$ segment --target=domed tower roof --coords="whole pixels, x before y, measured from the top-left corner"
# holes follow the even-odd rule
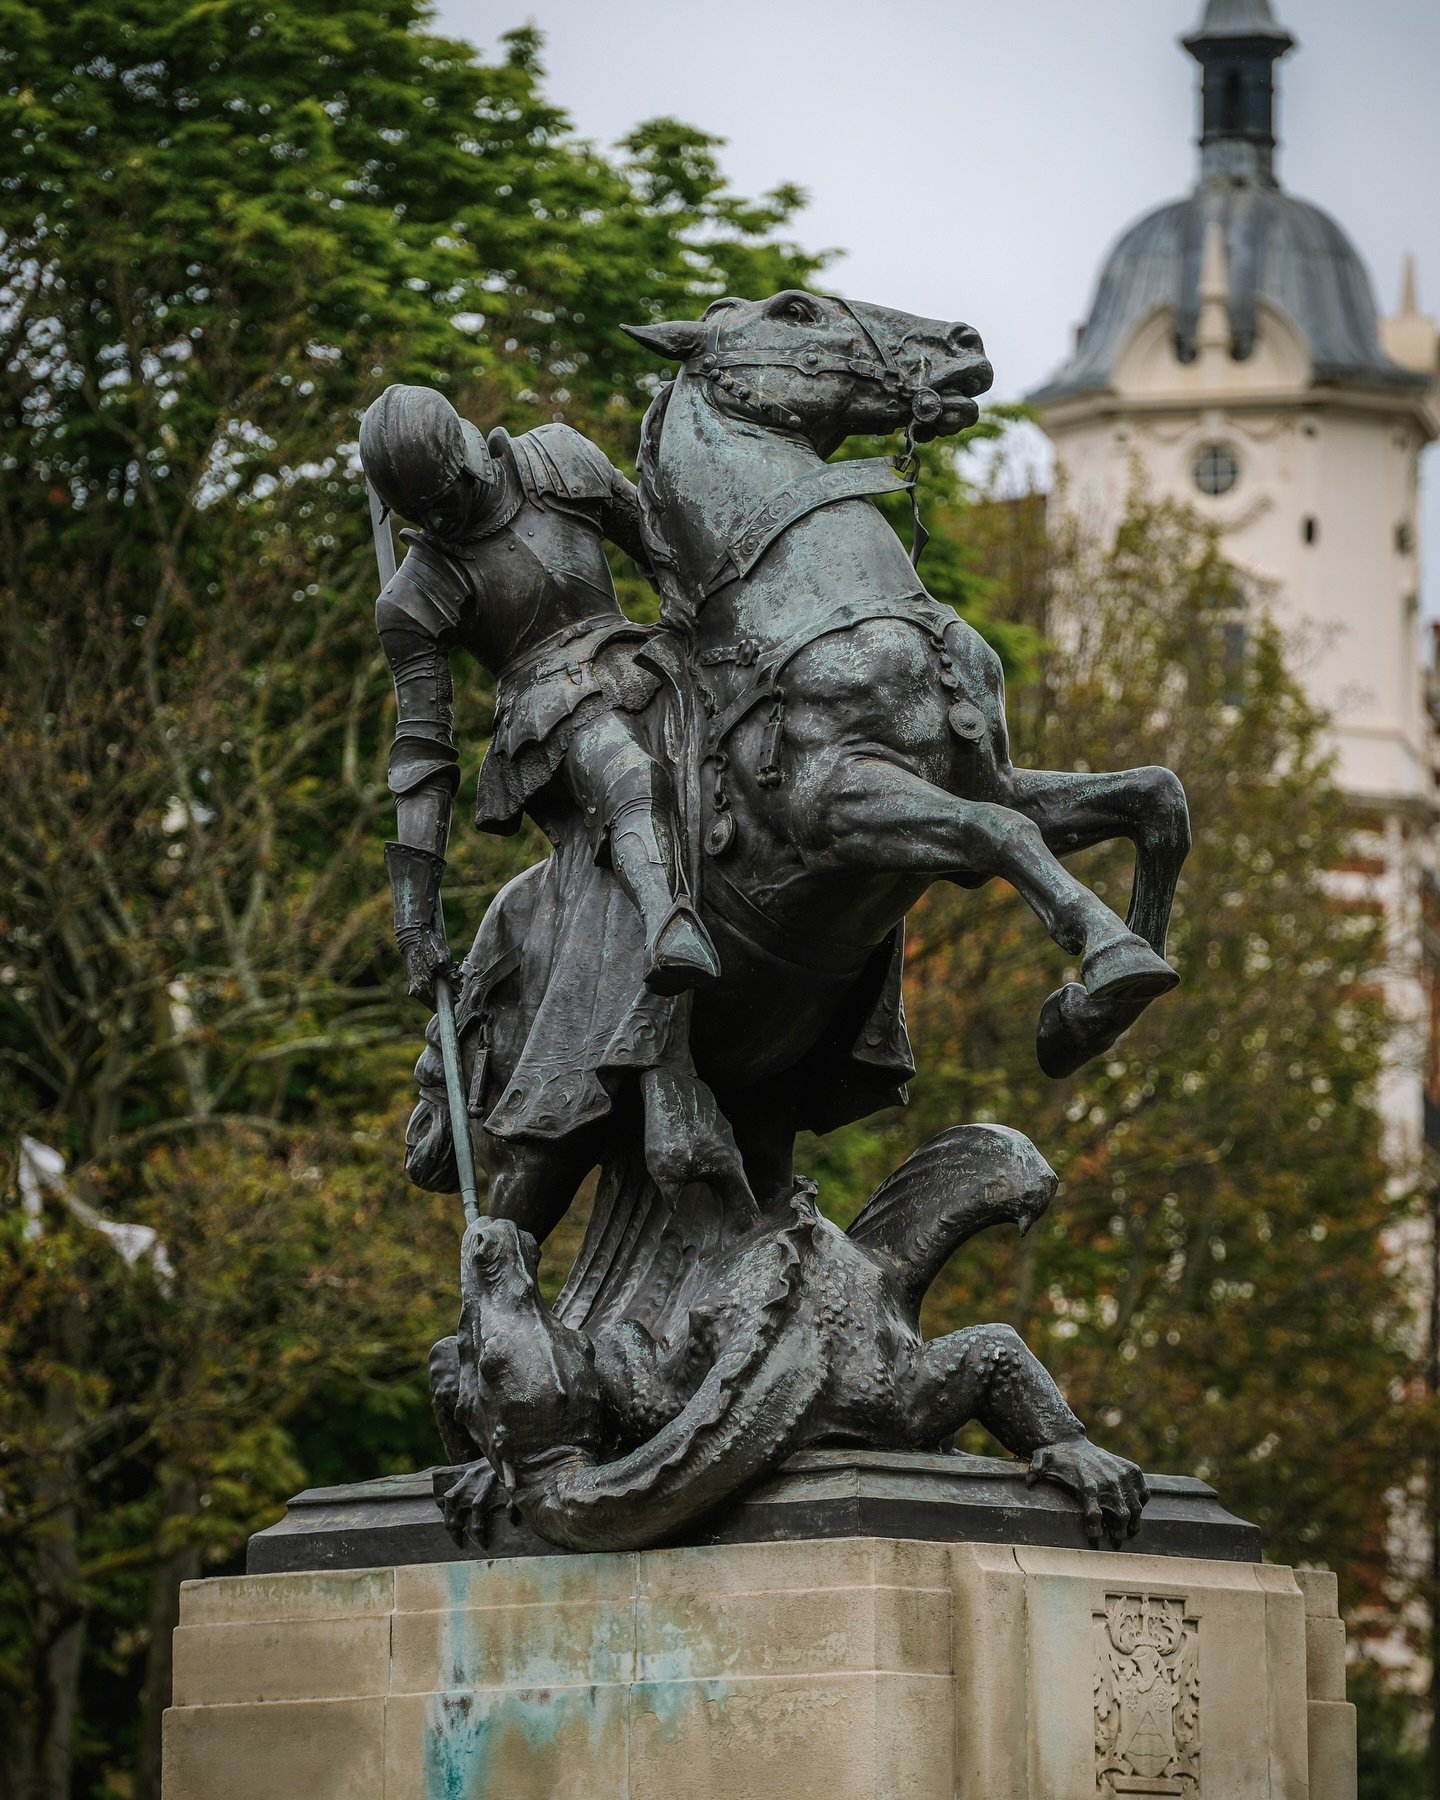
[[[1073,357],[1029,400],[1042,406],[1110,387],[1115,360],[1136,325],[1161,304],[1173,308],[1175,351],[1182,363],[1194,360],[1204,248],[1209,225],[1218,224],[1228,254],[1231,355],[1242,362],[1254,352],[1262,299],[1289,316],[1308,342],[1315,381],[1396,388],[1424,386],[1425,378],[1392,362],[1380,348],[1376,305],[1365,265],[1344,230],[1321,209],[1284,193],[1274,175],[1274,65],[1295,43],[1275,20],[1268,0],[1208,0],[1201,23],[1184,45],[1203,67],[1200,181],[1191,195],[1148,214],[1121,237],[1103,266],[1090,314]]]
[[[1192,50],[1197,43],[1211,39],[1260,36],[1284,41],[1285,48],[1292,47],[1294,39],[1275,20],[1269,0],[1208,0],[1200,26],[1185,43]]]

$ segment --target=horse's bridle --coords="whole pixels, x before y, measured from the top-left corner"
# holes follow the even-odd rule
[[[824,296],[843,309],[874,352],[874,356],[831,357],[815,349],[797,352],[751,350],[725,351],[720,348],[720,336],[726,308],[718,309],[707,323],[706,348],[684,364],[685,372],[714,380],[723,370],[760,367],[788,367],[813,378],[828,373],[850,374],[859,379],[871,381],[911,402],[912,424],[932,424],[943,412],[943,399],[930,385],[907,378],[894,356],[867,325],[851,303],[837,296]]]
[[[797,352],[749,350],[724,351],[719,343],[726,307],[719,307],[707,322],[705,349],[683,363],[684,373],[703,379],[718,381],[727,370],[785,366],[812,378],[828,373],[848,374],[873,383],[910,401],[911,413],[902,453],[891,460],[910,485],[913,531],[910,561],[916,567],[930,536],[921,521],[918,486],[919,460],[914,437],[914,426],[931,424],[942,415],[944,402],[932,386],[907,378],[896,359],[849,302],[838,296],[823,296],[843,309],[875,354],[873,358],[861,356],[833,357],[814,349]],[[777,403],[773,403],[788,426],[799,427],[801,419]]]

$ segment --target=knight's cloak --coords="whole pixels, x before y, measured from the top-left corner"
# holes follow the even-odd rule
[[[529,800],[555,848],[552,855],[506,884],[489,907],[465,962],[457,1012],[470,1113],[487,1133],[503,1138],[559,1139],[610,1113],[627,1076],[655,1070],[687,1083],[696,1080],[688,1044],[692,996],[658,997],[643,985],[643,926],[609,865],[597,859],[587,825],[557,779]],[[896,927],[858,973],[848,1002],[826,1036],[786,1075],[795,1129],[827,1131],[905,1100],[905,1083],[914,1073],[901,993],[903,927]],[[651,702],[637,718],[652,754],[669,762],[674,775],[693,893],[705,894],[705,860],[699,848],[699,712],[680,640],[662,628],[627,650],[656,685]],[[407,1169],[419,1185],[446,1190],[455,1180],[436,1030],[433,1022],[416,1073],[422,1091],[407,1134]]]

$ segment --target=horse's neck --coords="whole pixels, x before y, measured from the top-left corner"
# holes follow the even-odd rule
[[[694,592],[715,571],[735,537],[763,504],[822,465],[822,459],[806,441],[728,419],[706,400],[697,382],[681,379],[674,390],[663,427],[660,456],[667,522],[686,584]],[[704,640],[751,628],[745,593],[736,593],[727,600],[702,606],[698,633]],[[783,622],[776,617],[776,596],[763,598],[764,635],[784,634]]]

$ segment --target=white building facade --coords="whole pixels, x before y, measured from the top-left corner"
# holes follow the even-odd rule
[[[1346,883],[1385,910],[1390,950],[1387,988],[1397,1019],[1397,1045],[1384,1099],[1397,1165],[1412,1164],[1425,1138],[1426,1093],[1440,1101],[1433,1060],[1432,992],[1423,964],[1440,960],[1440,936],[1430,931],[1439,795],[1419,603],[1418,498],[1421,454],[1440,434],[1440,336],[1417,306],[1413,270],[1407,271],[1397,316],[1380,318],[1363,262],[1343,230],[1318,208],[1286,193],[1275,176],[1275,66],[1295,45],[1264,0],[1209,0],[1200,26],[1184,45],[1202,66],[1201,169],[1192,193],[1140,219],[1110,251],[1071,359],[1030,399],[1058,452],[1059,503],[1102,532],[1118,523],[1138,473],[1153,493],[1190,503],[1221,529],[1226,554],[1297,639],[1306,688],[1332,714],[1338,781],[1356,810],[1356,851]]]

